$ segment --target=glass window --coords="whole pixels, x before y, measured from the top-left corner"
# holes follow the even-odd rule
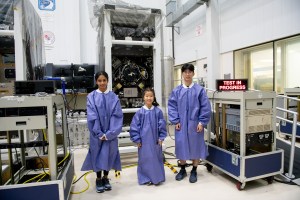
[[[290,88],[299,87],[300,85],[299,77],[300,71],[299,62],[300,64],[300,36],[295,36],[297,37],[294,37],[278,41],[275,42],[276,57],[275,62],[275,75],[276,79],[275,83],[276,89],[277,92],[282,93],[284,92],[284,88]]]
[[[182,84],[182,78],[181,69],[182,65],[177,65],[179,66],[175,66],[174,69],[174,77],[173,88],[177,87],[178,85]],[[193,64],[195,68],[194,73],[193,81],[197,83],[198,83],[198,72],[196,64],[196,62],[192,62],[189,64]]]
[[[249,90],[250,89],[269,91],[273,91],[273,47],[271,42],[266,44],[257,46],[241,50],[235,52],[235,78],[244,78],[248,79]]]
[[[284,88],[292,88],[300,86],[300,78],[299,80],[300,69],[299,65],[300,61],[300,36],[296,36],[276,41],[261,45],[240,50],[234,52],[234,64],[235,62],[234,72],[235,78],[247,78],[249,83],[249,88],[259,90],[270,91],[274,90],[279,93],[284,93]],[[272,58],[274,54],[275,58]]]
[[[183,66],[179,65],[181,66],[176,66],[174,69],[174,79],[173,88],[174,88],[181,84],[182,79],[181,72],[181,67]]]

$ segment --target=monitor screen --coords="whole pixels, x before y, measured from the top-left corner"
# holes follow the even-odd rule
[[[75,71],[70,68],[71,67],[65,66],[55,66],[54,68],[52,77],[72,77],[73,75],[73,71]]]
[[[81,64],[83,65],[74,65],[75,70],[74,71],[74,76],[90,76],[94,77],[95,71],[95,65]]]
[[[75,69],[72,65],[55,65],[51,63],[47,63],[45,67],[45,76],[56,77],[72,77],[74,73]]]
[[[95,85],[94,78],[93,76],[74,76],[73,79],[74,85],[74,89],[79,89],[77,90],[83,89],[94,88]]]
[[[50,94],[54,94],[55,92],[55,83],[54,81],[42,80],[35,80],[33,81],[15,81],[15,95],[27,95],[34,94],[38,92],[44,92]]]
[[[74,85],[74,82],[72,77],[64,77],[63,79],[65,83],[65,89],[73,89]],[[54,81],[56,82],[56,88],[58,89],[62,89],[62,82],[63,81],[59,80]]]

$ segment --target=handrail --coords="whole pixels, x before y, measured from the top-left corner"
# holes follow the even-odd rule
[[[283,95],[277,95],[277,97],[279,97],[293,100],[298,101],[300,102],[300,99],[293,97],[291,97]]]
[[[14,36],[14,30],[0,30],[0,36]]]
[[[290,157],[289,164],[289,168],[288,173],[285,174],[286,177],[290,179],[296,178],[295,177],[293,174],[293,170],[295,151],[296,133],[297,129],[297,125],[300,125],[297,121],[298,112],[290,111],[290,110],[277,107],[276,108],[276,109],[287,113],[293,114],[293,121],[277,116],[275,117],[278,119],[288,122],[292,123],[292,134],[291,139],[292,137],[291,144]],[[277,95],[277,97],[278,97],[300,101],[300,99],[295,98],[282,95]]]

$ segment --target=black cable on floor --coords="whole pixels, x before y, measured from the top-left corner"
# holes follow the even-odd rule
[[[74,184],[78,182],[81,178],[90,173],[90,172],[91,171],[87,172],[80,176],[76,181],[72,182],[72,184]]]
[[[281,180],[280,179],[276,179],[274,176],[274,180],[280,183],[291,185],[297,185],[297,184],[291,181],[290,182]]]

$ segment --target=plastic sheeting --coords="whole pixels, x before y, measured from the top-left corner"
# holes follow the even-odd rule
[[[119,0],[89,0],[88,3],[90,20],[93,27],[94,28],[97,30],[102,25],[98,23],[102,21],[104,6],[105,4],[109,5],[113,5],[117,7],[115,8],[133,9],[133,11],[136,10],[149,10],[144,8],[143,8],[140,6],[135,5],[127,3],[123,1]],[[126,20],[124,21],[129,21],[127,20]]]
[[[104,50],[104,35],[109,33],[109,31],[104,29],[104,24],[105,20],[109,17],[110,27],[110,32],[114,40],[124,40],[129,36],[132,40],[143,41],[148,41],[153,40],[158,32],[162,30],[161,21],[162,23],[161,10],[159,9],[147,8],[127,3],[123,1],[117,0],[89,0],[88,4],[89,10],[89,14],[91,23],[94,29],[98,31],[98,35],[99,69],[104,69],[104,63],[105,59]],[[157,20],[160,18],[160,21]]]
[[[25,42],[25,49],[24,49],[26,57],[27,67],[26,72],[26,76],[28,80],[34,79],[34,72],[33,68],[39,66],[45,65],[45,56],[43,36],[43,32],[41,19],[37,13],[29,0],[1,0],[0,5],[0,31],[7,30],[14,30],[14,10],[17,5],[17,12],[19,12],[22,8],[22,29]],[[22,4],[18,7],[17,4]]]
[[[0,30],[13,30],[14,21],[14,17],[13,2],[15,1],[11,0],[5,0],[3,1],[1,0],[0,5]]]
[[[30,62],[31,64],[32,71],[34,67],[42,66],[46,63],[45,58],[44,42],[43,37],[43,31],[41,19],[35,10],[33,6],[29,0],[24,0],[23,3],[23,14],[24,30],[26,38],[25,38],[27,46],[30,56],[30,61],[27,62],[28,67],[30,67]],[[30,72],[29,76],[26,77],[29,79],[35,79],[34,75],[33,77],[33,71],[31,75],[31,69],[28,69],[27,72],[28,74]]]
[[[111,22],[113,26],[112,29],[112,33],[122,37],[126,36],[151,37],[155,37],[155,31],[156,27],[154,27],[153,17],[150,13],[157,12],[158,15],[162,12],[160,10],[156,9],[147,8],[132,4],[130,4],[120,0],[89,0],[88,4],[90,20],[93,28],[99,31],[99,28],[102,26],[104,14],[105,9],[110,9],[111,15]],[[149,26],[150,23],[153,26]]]

